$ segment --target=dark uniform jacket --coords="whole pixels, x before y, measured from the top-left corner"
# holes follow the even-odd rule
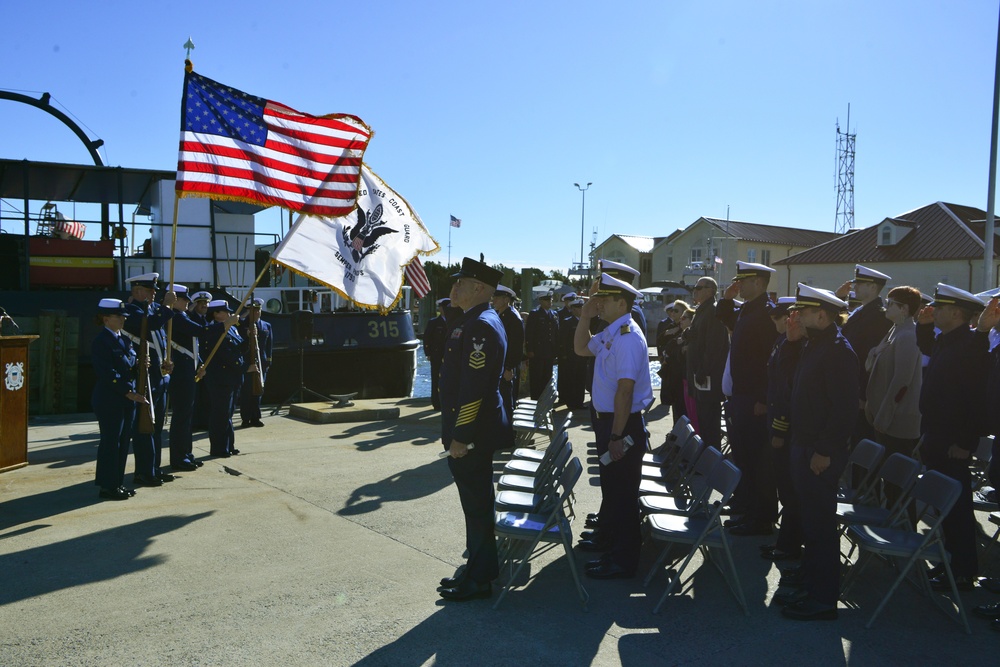
[[[473,442],[477,448],[492,451],[510,447],[513,443],[513,430],[499,388],[507,346],[506,335],[498,314],[484,303],[469,310],[457,321],[448,338],[440,378],[440,394],[442,410],[442,441],[447,449],[453,440],[468,444]]]
[[[644,337],[646,334],[647,324],[644,312],[638,304],[634,304],[631,310],[632,319],[637,323]]]
[[[858,359],[849,343],[834,323],[822,330],[809,329],[807,341],[803,347],[794,380],[790,405],[790,429],[792,445],[828,457],[839,455],[841,465],[845,465],[850,436],[857,418],[859,387],[857,381]],[[835,470],[833,474],[838,477],[840,472]]]
[[[886,312],[881,296],[854,311],[842,328],[842,333],[849,342],[861,362],[859,371],[860,393],[861,400],[865,399],[869,375],[864,363],[871,349],[880,343],[892,326],[892,322],[885,317]]]
[[[989,370],[986,397],[987,426],[986,431],[1000,438],[1000,344],[990,352]]]
[[[172,318],[175,311],[158,303],[151,303],[146,308],[144,302],[132,301],[125,304],[127,314],[122,333],[130,334],[135,344],[141,333],[142,322],[144,313],[148,313],[147,329],[148,331],[146,341],[150,343],[149,350],[149,378],[151,386],[155,388],[169,380],[169,376],[162,376],[160,366],[161,362],[165,360],[167,339],[166,332],[164,328]],[[137,355],[143,352],[137,347]]]
[[[270,324],[261,319],[256,322],[258,347],[261,359],[261,373],[266,376],[270,366],[273,352],[273,337],[272,328]],[[247,365],[249,365],[250,354],[249,325],[249,320],[246,320],[239,325],[238,333],[246,340],[246,347]]]
[[[976,450],[980,436],[985,434],[987,377],[989,363],[988,334],[975,331],[964,325],[934,338],[933,324],[917,324],[917,341],[922,353],[930,355],[930,360],[924,372],[919,406],[922,417],[921,432],[929,436],[925,442],[930,446],[947,447],[954,444],[971,452]]]
[[[94,395],[102,397],[113,396],[126,401],[125,395],[136,391],[137,354],[131,341],[123,335],[116,337],[107,327],[103,327],[91,345],[91,359],[96,381]]]
[[[513,307],[508,307],[499,316],[504,328],[507,338],[507,350],[503,368],[513,370],[519,366],[523,359],[523,354],[525,338],[524,324],[519,313]]]
[[[558,321],[555,315],[551,310],[546,310],[538,307],[528,313],[526,325],[525,340],[526,351],[541,359],[555,359],[558,352]]]
[[[171,357],[174,364],[174,374],[193,376],[195,371],[209,351],[202,349],[200,340],[206,329],[203,319],[186,312],[177,311],[172,319],[171,344],[172,348]]]
[[[716,304],[707,299],[698,306],[686,336],[688,343],[687,356],[687,376],[691,395],[696,391],[696,384],[704,384],[705,378],[710,378],[710,393],[722,397],[722,379],[730,346],[729,333],[717,317]]]
[[[733,395],[752,396],[757,403],[767,404],[767,364],[775,341],[778,335],[774,325],[770,318],[770,304],[765,293],[745,303],[737,310],[733,300],[723,299],[719,301],[717,313],[720,320],[732,331],[729,360]]]
[[[429,320],[424,332],[423,345],[425,355],[432,365],[439,365],[443,357],[447,336],[448,326],[443,314]]]
[[[212,383],[217,383],[229,385],[237,385],[241,382],[247,366],[244,355],[245,351],[245,341],[239,334],[236,327],[226,327],[224,322],[212,322],[206,329],[202,340],[206,350],[210,351],[220,337],[224,338],[213,359],[206,368],[206,380]]]
[[[803,341],[789,341],[783,333],[775,343],[768,364],[768,421],[771,438],[787,438],[790,424],[790,409],[794,376],[802,351]]]

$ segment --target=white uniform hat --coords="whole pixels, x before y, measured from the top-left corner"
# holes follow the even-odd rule
[[[855,270],[855,275],[854,282],[881,282],[883,285],[891,279],[889,275],[867,267],[857,264]]]
[[[848,309],[848,304],[836,296],[832,291],[820,288],[813,287],[798,282],[795,301],[788,309],[802,309],[810,307],[822,307],[833,310],[840,311]]]
[[[126,278],[125,283],[135,286],[139,286],[156,288],[156,282],[160,275],[156,272],[152,272]]]
[[[607,273],[602,273],[598,291],[592,296],[614,296],[628,294],[639,296],[640,292],[634,288],[631,284],[617,278],[613,277]]]
[[[953,305],[971,310],[978,311],[982,310],[986,304],[977,296],[969,292],[947,284],[937,283],[933,301],[930,305],[935,307],[943,305]]]
[[[763,264],[737,261],[737,273],[733,280],[741,280],[745,278],[760,277],[766,277],[775,272],[774,269]]]

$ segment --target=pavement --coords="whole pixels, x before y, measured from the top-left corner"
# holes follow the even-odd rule
[[[577,597],[562,548],[533,560],[529,584],[510,593],[496,611],[490,599],[448,604],[435,593],[437,582],[461,564],[465,540],[458,499],[439,442],[439,420],[426,399],[357,401],[364,409],[399,408],[399,418],[370,422],[319,424],[281,414],[264,417],[265,427],[237,430],[238,457],[206,460],[205,466],[157,489],[142,488],[127,502],[100,501],[93,481],[99,428],[91,415],[33,418],[29,430],[29,466],[0,475],[0,665],[479,665],[847,665],[944,664],[996,655],[1000,635],[971,613],[972,606],[1000,599],[983,589],[963,594],[973,631],[971,638],[909,585],[900,588],[870,630],[864,626],[893,578],[887,565],[872,563],[842,605],[838,621],[806,623],[785,620],[772,601],[780,572],[757,554],[766,537],[734,537],[734,554],[751,613],[745,617],[716,569],[697,557],[687,572],[681,593],[669,598],[658,616],[651,613],[668,580],[661,572],[646,589],[641,585],[659,550],[645,545],[640,577],[630,580],[584,581],[591,598],[585,610]],[[585,411],[575,413],[569,434],[586,472],[577,487],[577,533],[585,515],[599,506],[593,439]],[[660,443],[672,424],[660,405],[651,412],[652,443]],[[198,434],[196,452],[208,456],[207,435]],[[996,569],[996,554],[982,569]],[[590,554],[573,554],[581,565]]]

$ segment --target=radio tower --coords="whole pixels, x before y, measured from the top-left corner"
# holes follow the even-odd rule
[[[854,229],[854,182],[855,160],[855,146],[856,134],[850,132],[850,105],[848,105],[847,125],[844,132],[841,132],[838,118],[836,130],[837,135],[836,144],[838,170],[837,175],[837,201],[835,221],[835,232],[842,234]]]

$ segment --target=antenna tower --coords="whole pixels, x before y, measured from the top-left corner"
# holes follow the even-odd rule
[[[835,232],[842,234],[854,229],[854,186],[855,164],[855,149],[856,133],[851,133],[850,126],[850,105],[848,105],[847,125],[845,131],[841,131],[838,118],[836,129],[837,175],[837,199],[835,221]]]

